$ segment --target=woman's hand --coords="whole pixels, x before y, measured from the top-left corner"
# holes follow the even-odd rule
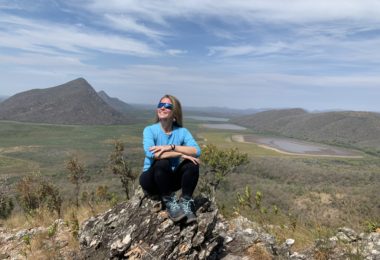
[[[200,162],[199,158],[193,157],[188,155],[182,154],[181,158],[185,160],[187,159],[188,160],[192,161],[194,164],[199,165],[200,163]]]
[[[164,152],[172,151],[172,149],[170,145],[166,145],[162,146],[153,146],[149,148],[149,152],[150,151],[156,155],[157,155],[158,159]]]

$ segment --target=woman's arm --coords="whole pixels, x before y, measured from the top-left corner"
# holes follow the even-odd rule
[[[161,146],[153,146],[149,148],[149,151],[153,153],[155,158],[171,158],[181,156],[182,154],[195,157],[197,154],[197,150],[195,147],[189,146],[166,145],[165,145]],[[164,157],[161,155],[166,154],[169,153],[171,154]]]
[[[178,152],[182,154],[194,157],[197,155],[197,149],[195,147],[191,146],[175,146],[173,151]]]
[[[174,145],[164,145],[160,146],[153,146],[149,148],[149,151],[154,154],[154,158],[157,159],[174,158],[182,156],[182,153],[181,153],[177,151],[173,151]]]
[[[160,160],[158,159],[163,159],[180,157],[185,160],[187,160],[186,159],[191,161],[195,164],[198,165],[200,162],[201,161],[197,158],[193,156],[170,150],[171,151],[165,151],[163,150],[168,149],[168,146],[156,146],[151,148],[154,150],[161,150],[158,152],[154,153],[154,158]],[[170,149],[172,149],[170,145]]]

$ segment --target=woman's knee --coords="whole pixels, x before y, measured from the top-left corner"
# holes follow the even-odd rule
[[[153,165],[152,167],[156,170],[157,169],[161,169],[167,171],[165,170],[171,169],[170,163],[169,159],[163,159],[159,160],[156,160]]]
[[[197,174],[199,174],[199,165],[192,162],[193,161],[187,160],[184,163],[183,167],[183,171],[186,172],[191,172]]]
[[[144,188],[145,185],[145,187],[147,186],[151,186],[152,182],[153,182],[152,173],[149,171],[144,171],[146,172],[142,172],[139,177],[139,181],[140,185]]]

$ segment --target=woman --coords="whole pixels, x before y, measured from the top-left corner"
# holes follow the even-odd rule
[[[165,206],[169,216],[175,223],[186,218],[186,223],[190,223],[196,221],[196,217],[194,213],[194,204],[192,196],[198,181],[199,173],[199,156],[201,151],[199,146],[189,131],[183,127],[181,105],[176,97],[169,95],[165,95],[160,100],[156,112],[156,123],[145,128],[143,132],[143,147],[145,152],[145,156],[143,172],[140,177],[140,184],[146,193],[153,195],[159,194]],[[181,196],[178,202],[176,198],[175,191],[181,189]]]

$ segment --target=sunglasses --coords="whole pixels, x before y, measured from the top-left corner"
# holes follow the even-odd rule
[[[160,102],[157,107],[157,108],[161,108],[164,107],[166,109],[172,110],[173,108],[173,104],[168,103],[164,103]]]

